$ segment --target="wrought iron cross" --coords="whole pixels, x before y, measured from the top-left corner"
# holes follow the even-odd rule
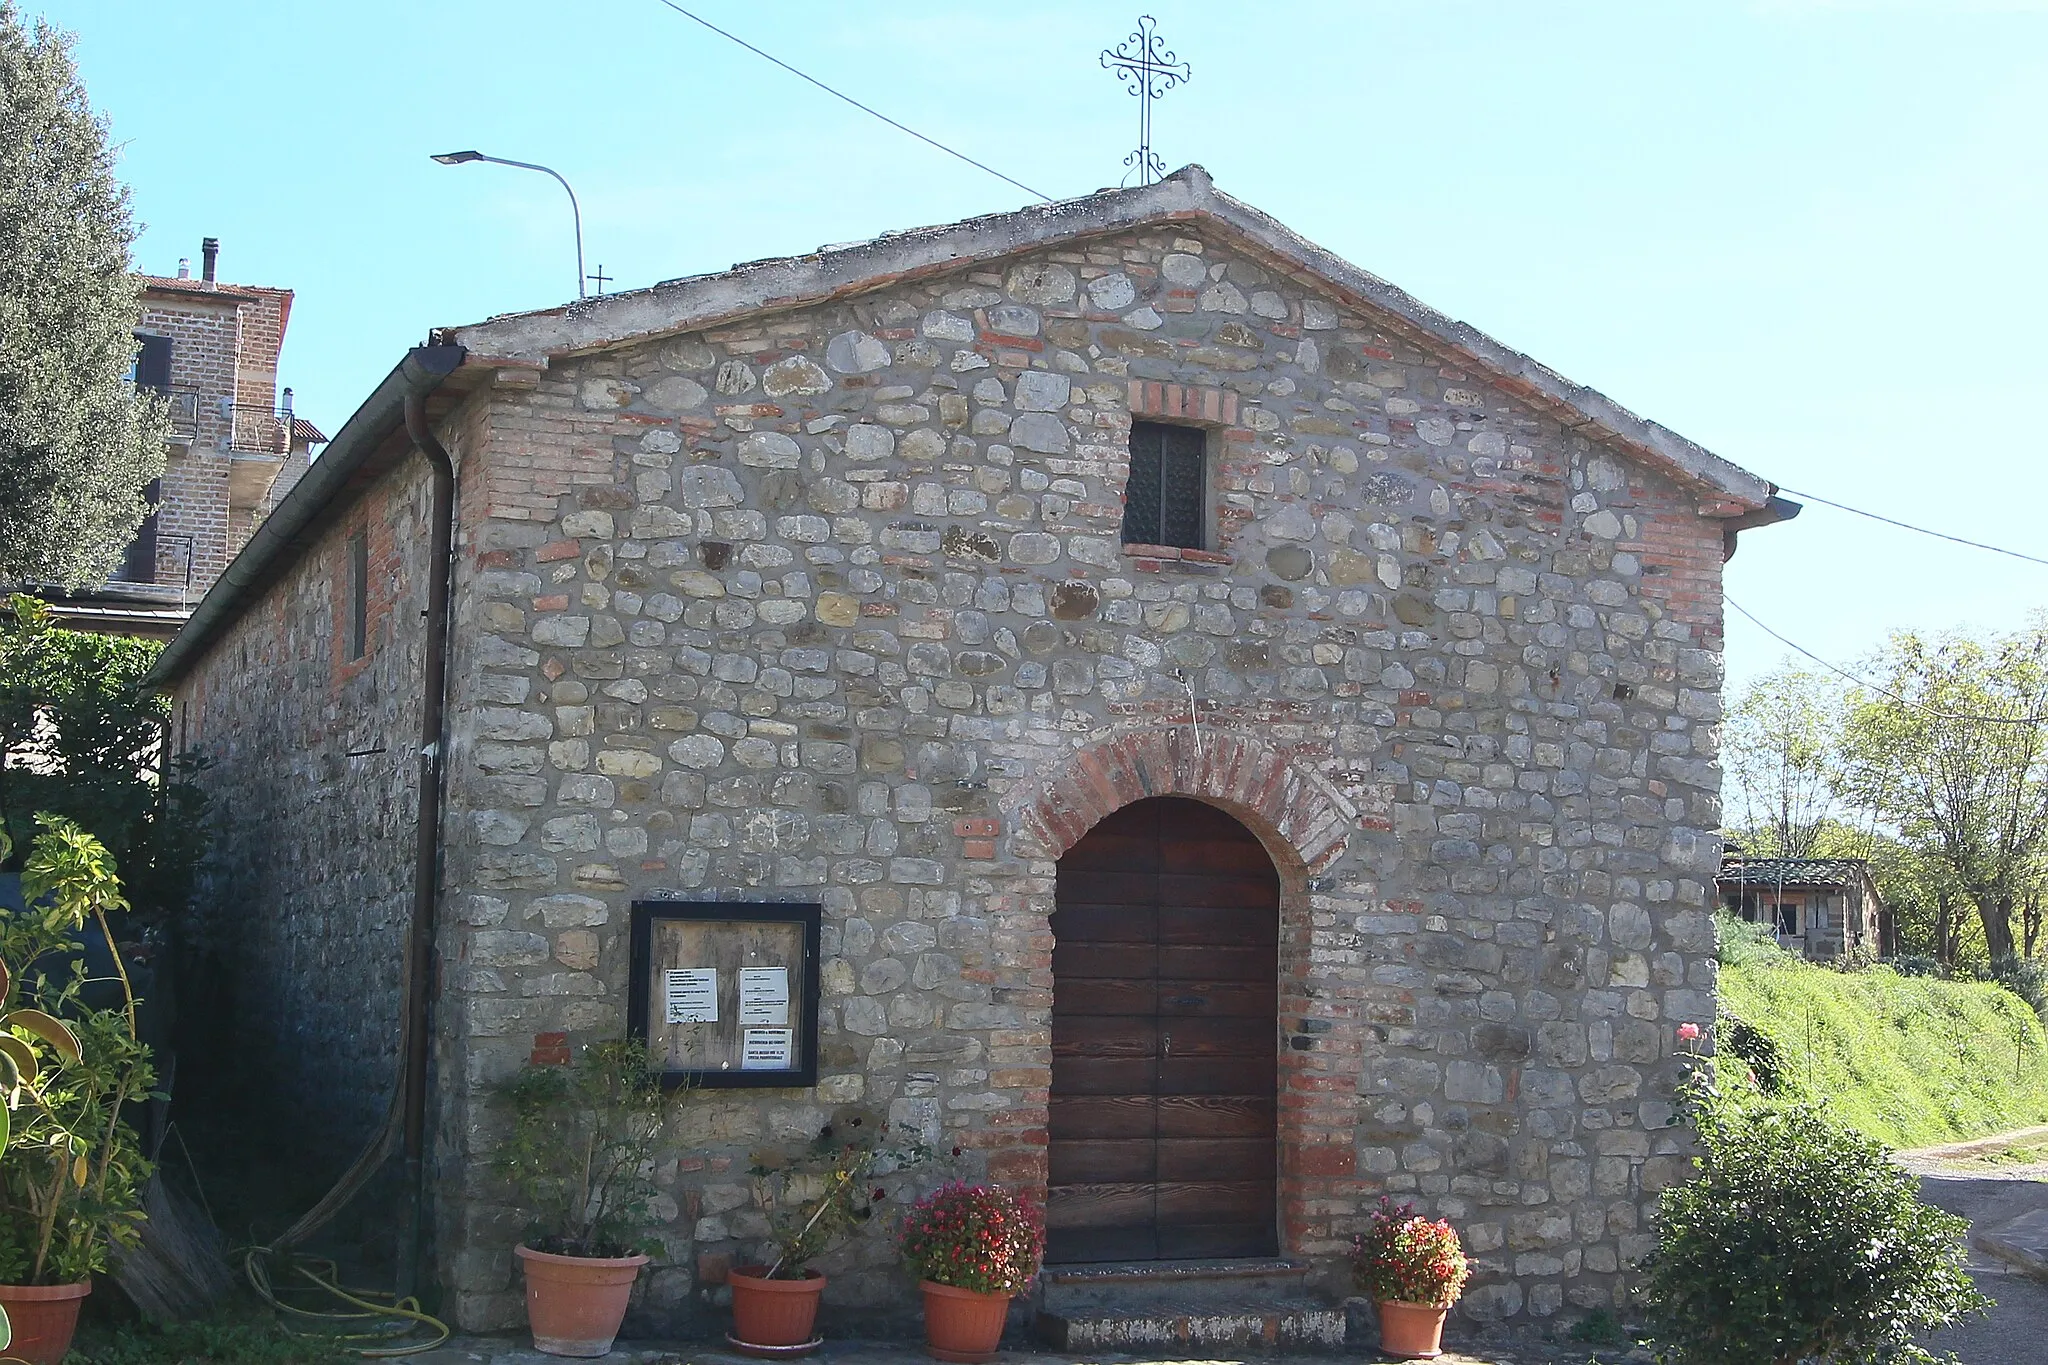
[[[600,262],[595,273],[585,277],[596,284],[596,294],[602,296],[604,292],[604,287],[607,283],[614,282],[614,278],[605,274],[603,266]]]
[[[1165,164],[1151,149],[1152,102],[1177,85],[1191,79],[1191,67],[1160,44],[1153,17],[1145,14],[1139,18],[1137,30],[1116,48],[1103,50],[1100,63],[1125,83],[1127,91],[1139,98],[1141,111],[1138,148],[1124,159],[1125,166],[1137,171],[1141,184],[1150,184],[1165,173]]]

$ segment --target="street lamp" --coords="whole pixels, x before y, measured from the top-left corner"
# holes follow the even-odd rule
[[[573,191],[567,180],[557,172],[546,166],[490,156],[474,150],[466,150],[432,155],[431,159],[441,165],[452,166],[475,162],[484,162],[545,173],[560,183],[569,196],[575,229],[579,299],[586,298],[583,251],[580,222],[580,209]]]

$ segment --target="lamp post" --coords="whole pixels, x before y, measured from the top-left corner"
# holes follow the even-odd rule
[[[579,300],[585,297],[584,261],[580,222],[580,210],[573,189],[561,174],[546,166],[490,156],[474,150],[467,150],[433,155],[431,159],[440,164],[450,166],[476,162],[484,162],[544,173],[554,178],[568,194],[571,205],[575,231]]]

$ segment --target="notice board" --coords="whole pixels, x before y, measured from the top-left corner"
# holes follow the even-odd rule
[[[647,1047],[650,1065],[669,1083],[719,1087],[808,1087],[816,1084],[821,904],[797,903],[642,901],[632,905],[629,1031]]]

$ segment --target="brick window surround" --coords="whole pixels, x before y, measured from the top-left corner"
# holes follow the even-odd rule
[[[1277,1187],[1282,1255],[1331,1255],[1348,1243],[1342,1225],[1367,1191],[1356,1170],[1359,1071],[1366,1048],[1366,1024],[1348,977],[1313,958],[1312,882],[1317,872],[1342,855],[1350,832],[1368,826],[1346,795],[1290,760],[1286,754],[1251,733],[1204,725],[1199,740],[1190,726],[1166,725],[1112,734],[1087,745],[1004,799],[1011,854],[1028,865],[1004,901],[1013,940],[1031,947],[1007,965],[1017,978],[1053,985],[1050,917],[1055,905],[1057,859],[1101,819],[1137,799],[1174,795],[1201,800],[1232,815],[1256,836],[1272,858],[1280,877],[1280,989],[1275,1041],[1280,1071]],[[1017,1182],[1043,1200],[1048,1177],[1045,1140],[1046,1094],[1042,1090],[1018,1117],[1023,1125],[977,1135],[988,1147],[990,1178]],[[1032,1047],[1049,1088],[1051,1052],[1048,1032]]]
[[[1151,544],[1126,540],[1121,550],[1140,570],[1176,569],[1176,564],[1226,566],[1235,561],[1231,550],[1243,515],[1216,500],[1216,494],[1233,483],[1253,446],[1253,431],[1239,424],[1239,394],[1223,388],[1130,379],[1127,384],[1127,410],[1133,422],[1159,422],[1211,431],[1205,468],[1212,508],[1206,509],[1202,547]]]

